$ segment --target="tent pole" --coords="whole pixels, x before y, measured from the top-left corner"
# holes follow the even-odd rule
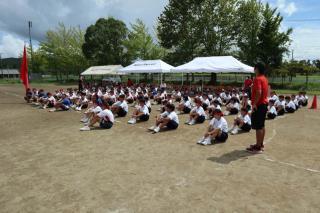
[[[204,85],[204,81],[203,72],[202,74],[202,93],[203,91]]]
[[[182,72],[182,88],[184,84],[184,74]]]
[[[161,78],[161,85],[163,81],[163,78],[162,73],[160,74]]]

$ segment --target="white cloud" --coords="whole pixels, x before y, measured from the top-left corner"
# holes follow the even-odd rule
[[[0,52],[2,53],[2,57],[4,58],[13,57],[17,57],[22,54],[24,43],[24,41],[23,40],[13,36],[9,34],[7,34],[2,37],[0,41]]]
[[[288,4],[286,0],[277,0],[276,6],[277,6],[280,11],[285,13],[286,15],[290,16],[294,14],[298,10],[296,6],[295,2],[289,2]]]
[[[295,28],[292,35],[292,39],[293,41],[291,47],[294,51],[294,55],[295,59],[301,60],[302,59],[320,59],[320,38],[319,40],[320,29],[316,27],[298,27],[300,28]]]

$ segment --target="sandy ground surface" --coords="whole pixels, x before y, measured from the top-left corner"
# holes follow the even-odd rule
[[[1,85],[0,93],[0,212],[136,212],[291,212],[320,212],[320,111],[303,109],[292,115],[267,123],[266,146],[265,154],[252,156],[243,150],[254,141],[254,132],[229,137],[228,143],[204,147],[200,146],[195,143],[204,132],[208,123],[202,125],[190,126],[181,125],[177,131],[165,132],[154,135],[145,130],[153,124],[155,109],[149,122],[132,126],[127,124],[127,118],[119,119],[111,130],[99,130],[88,132],[80,132],[80,114],[74,111],[50,113],[45,110],[36,109],[22,100],[23,91],[21,85]],[[180,116],[181,123],[186,120],[186,116]],[[50,86],[44,89],[56,89]],[[233,117],[227,117],[229,122]]]

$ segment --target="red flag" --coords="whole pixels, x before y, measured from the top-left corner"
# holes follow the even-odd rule
[[[29,88],[29,83],[28,72],[28,68],[27,57],[26,48],[24,45],[24,49],[22,61],[20,69],[20,78],[22,81],[25,87],[25,89]]]

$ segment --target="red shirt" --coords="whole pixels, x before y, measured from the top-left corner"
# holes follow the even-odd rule
[[[267,104],[268,102],[268,91],[269,85],[268,87],[268,82],[267,78],[263,75],[259,75],[261,76],[256,77],[253,82],[252,91],[252,104],[256,103],[255,102],[255,97],[258,90],[261,90],[261,96],[257,103],[257,107],[258,106],[262,104]]]
[[[244,83],[245,90],[246,89],[248,89],[252,84],[252,80],[250,79],[246,79]]]

